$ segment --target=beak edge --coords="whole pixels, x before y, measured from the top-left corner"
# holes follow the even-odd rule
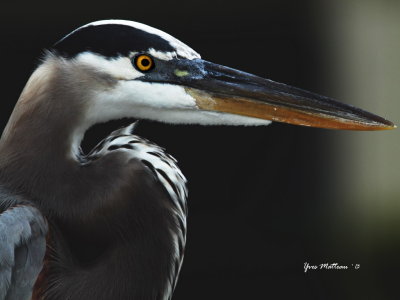
[[[198,107],[203,110],[234,114],[239,115],[273,121],[287,123],[295,125],[331,129],[350,130],[365,131],[386,130],[398,128],[398,127],[386,119],[384,123],[369,120],[363,121],[356,119],[338,117],[322,113],[307,111],[300,108],[295,108],[278,105],[273,105],[269,103],[246,98],[230,96],[223,96],[192,88],[186,87],[186,92],[195,99]]]

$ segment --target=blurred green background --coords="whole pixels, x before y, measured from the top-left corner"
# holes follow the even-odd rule
[[[351,99],[355,105],[365,107],[398,123],[400,114],[399,98],[400,90],[400,1],[337,1],[324,6],[324,17],[326,17],[325,40],[328,67],[332,72],[329,79],[330,88],[337,98]],[[349,194],[344,195],[352,205],[360,206],[364,213],[378,214],[385,213],[388,219],[393,219],[399,208],[399,180],[400,162],[396,157],[400,151],[400,133],[397,129],[393,131],[366,133],[350,132],[344,136],[341,145],[345,145],[349,148],[335,150],[347,155],[340,156],[338,165],[344,172],[338,172],[338,179],[354,178],[351,188],[345,189]],[[343,180],[342,184],[346,184],[347,180]],[[358,203],[361,197],[363,203]]]
[[[354,290],[354,298],[364,293],[370,299],[396,299],[395,286],[400,274],[399,252],[400,248],[400,130],[368,133],[349,132],[336,135],[336,146],[330,150],[336,153],[334,198],[331,217],[332,233],[330,240],[332,247],[335,251],[351,259],[364,261],[363,268],[367,268],[363,273],[365,280],[357,279],[361,283],[359,291]],[[338,99],[352,99],[353,103],[385,116],[399,126],[400,118],[400,1],[362,1],[358,0],[344,1],[320,1],[321,17],[326,21],[321,29],[327,57],[327,66],[332,72],[329,76],[329,89]],[[351,280],[347,288],[352,289]]]

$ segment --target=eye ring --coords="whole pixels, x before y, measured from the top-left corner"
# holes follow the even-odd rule
[[[146,72],[150,70],[154,67],[154,61],[152,57],[148,55],[144,54],[138,54],[134,59],[134,64],[136,68],[140,71]]]

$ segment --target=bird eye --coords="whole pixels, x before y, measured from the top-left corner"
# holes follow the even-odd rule
[[[151,70],[154,66],[154,62],[152,58],[150,56],[143,54],[136,56],[134,60],[134,64],[138,70],[143,71],[147,71]]]

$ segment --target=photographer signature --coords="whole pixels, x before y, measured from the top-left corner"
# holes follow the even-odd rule
[[[360,264],[341,265],[337,263],[323,263],[314,265],[307,262],[305,262],[304,265],[304,273],[307,273],[307,271],[312,270],[347,270],[352,269],[356,270],[360,269]]]

